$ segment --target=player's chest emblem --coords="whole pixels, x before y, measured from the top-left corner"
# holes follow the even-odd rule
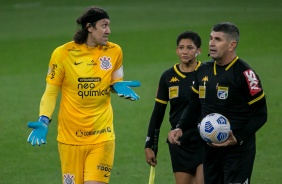
[[[64,177],[64,182],[63,180],[64,184],[75,184],[74,177],[76,177],[72,174],[68,173],[63,175]]]
[[[217,89],[217,97],[220,99],[224,99],[222,100],[227,99],[228,95],[228,87],[226,87],[218,86]]]
[[[112,59],[109,57],[104,56],[99,58],[100,61],[100,65],[101,69],[106,70],[108,70],[112,68],[112,65],[110,61]]]

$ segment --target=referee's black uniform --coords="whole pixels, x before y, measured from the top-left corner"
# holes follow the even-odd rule
[[[181,72],[179,68],[179,64],[175,64],[174,66],[167,70],[162,74],[160,79],[155,101],[155,106],[151,117],[147,135],[149,137],[153,137],[154,133],[154,129],[160,129],[168,102],[170,102],[169,121],[171,125],[171,129],[174,129],[179,122],[182,114],[188,103],[190,94],[192,93],[191,87],[195,80],[195,72]],[[169,147],[173,172],[186,172],[190,174],[196,174],[196,169],[203,161],[203,141],[200,136],[196,125],[189,128],[184,134],[181,138],[181,145],[170,144],[167,140]],[[152,141],[147,141],[144,148],[152,148]],[[199,67],[201,63],[199,61],[195,70]]]
[[[196,119],[191,124],[191,115],[195,116],[195,113],[201,111],[201,118],[211,113],[219,113],[227,117],[231,124],[231,128],[238,144],[234,146],[220,147],[212,147],[205,144],[204,149],[204,166],[205,184],[236,184],[249,184],[256,152],[255,132],[263,126],[267,118],[267,109],[265,95],[259,77],[246,62],[237,57],[231,62],[224,66],[219,66],[212,60],[201,65],[196,72],[196,79],[192,89],[194,92],[191,96],[191,101],[185,110],[178,127],[184,130],[192,126],[196,123]]]

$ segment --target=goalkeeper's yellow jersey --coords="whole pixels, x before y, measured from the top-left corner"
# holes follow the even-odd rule
[[[107,46],[99,46],[90,48],[83,44],[77,44],[73,41],[65,44],[55,49],[51,57],[48,74],[46,79],[49,84],[61,87],[61,96],[60,107],[58,115],[58,135],[57,140],[62,143],[78,145],[91,144],[95,144],[104,141],[116,139],[115,138],[113,123],[113,112],[110,100],[110,86],[113,82],[122,80],[122,77],[113,79],[112,73],[122,67],[123,54],[119,45],[109,42],[108,42]]]

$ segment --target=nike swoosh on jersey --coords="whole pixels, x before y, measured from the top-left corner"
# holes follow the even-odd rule
[[[79,65],[80,64],[84,62],[74,62],[75,65]]]

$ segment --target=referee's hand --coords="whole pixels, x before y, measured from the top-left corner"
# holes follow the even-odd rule
[[[221,147],[232,146],[237,144],[237,141],[234,135],[233,134],[232,129],[229,133],[229,137],[228,138],[225,142],[221,143],[213,143],[209,144],[210,146],[215,147]]]
[[[182,130],[179,128],[175,128],[177,129],[171,130],[168,134],[168,141],[172,144],[176,144],[180,145],[180,141],[178,140],[183,134]]]
[[[145,148],[145,152],[146,162],[151,166],[155,167],[157,165],[157,161],[154,151],[150,148]]]

